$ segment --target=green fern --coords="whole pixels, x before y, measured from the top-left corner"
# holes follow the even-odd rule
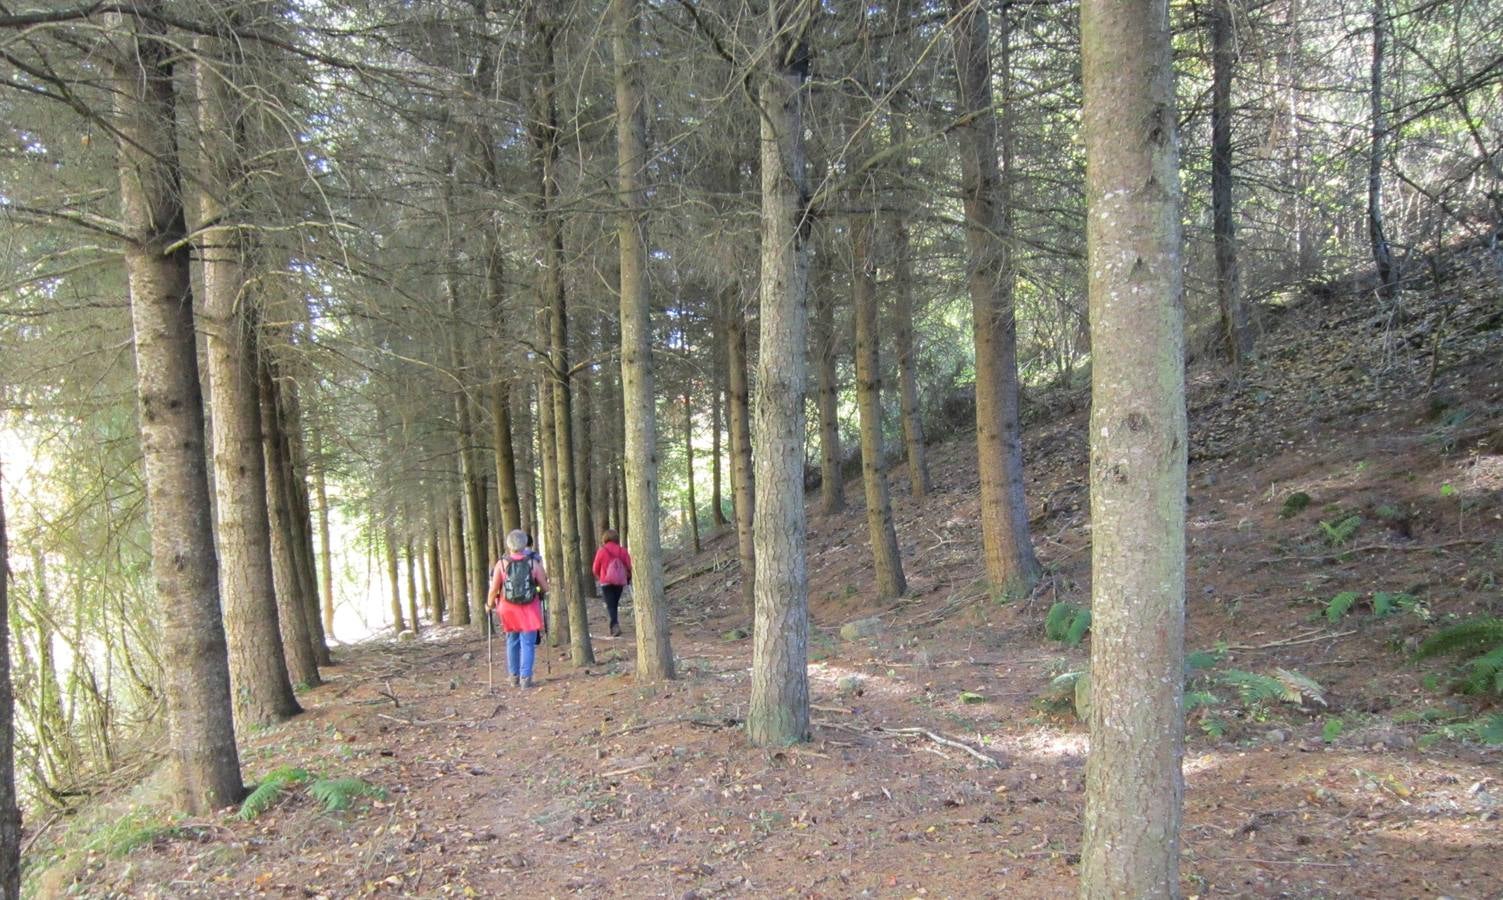
[[[1483,617],[1462,622],[1436,633],[1422,643],[1417,652],[1417,657],[1426,658],[1441,655],[1475,656],[1465,661],[1465,674],[1458,683],[1459,690],[1467,693],[1503,695],[1503,618]]]
[[[253,820],[271,807],[290,786],[309,780],[312,776],[305,769],[289,766],[284,766],[273,770],[265,775],[257,786],[244,800],[238,813],[239,818],[246,821]]]
[[[1325,616],[1330,624],[1335,625],[1348,613],[1358,600],[1360,595],[1351,591],[1344,591],[1334,596],[1327,604],[1325,611]]]
[[[308,790],[310,795],[324,805],[325,811],[330,812],[340,811],[350,808],[356,799],[363,797],[373,797],[377,799],[385,799],[387,795],[384,790],[357,778],[349,777],[334,779],[321,779],[312,783]]]
[[[1329,545],[1333,547],[1341,547],[1350,541],[1362,523],[1361,517],[1357,515],[1351,515],[1333,522],[1321,520],[1318,525]]]
[[[1300,704],[1307,698],[1321,705],[1325,704],[1322,687],[1312,679],[1297,672],[1275,668],[1273,676],[1232,669],[1216,675],[1216,682],[1236,690],[1243,703],[1250,706],[1273,701]]]
[[[1194,673],[1210,669],[1219,664],[1225,655],[1225,650],[1219,649],[1195,651],[1186,655],[1184,666],[1187,677]]]
[[[1189,713],[1197,709],[1215,706],[1221,702],[1220,698],[1208,691],[1195,690],[1186,692],[1184,696],[1185,712]]]

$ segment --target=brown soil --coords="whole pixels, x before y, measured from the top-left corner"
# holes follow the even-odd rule
[[[1037,402],[1027,441],[1034,535],[1049,572],[1033,599],[1000,605],[980,592],[974,447],[965,437],[932,448],[937,495],[918,504],[895,470],[895,508],[913,596],[879,605],[867,581],[862,510],[810,521],[812,742],[782,751],[750,749],[737,726],[747,707],[750,640],[729,635],[741,620],[732,536],[711,537],[700,556],[670,560],[669,577],[700,570],[672,590],[679,681],[645,689],[632,682],[632,643],[596,637],[601,664],[585,673],[554,657],[535,690],[487,689],[486,644],[470,631],[432,629],[417,643],[376,642],[345,649],[327,684],[303,696],[309,713],[245,742],[248,777],[291,763],[324,775],[357,776],[389,793],[331,814],[297,790],[259,818],[180,823],[179,831],[122,857],[90,854],[53,884],[109,896],[533,896],[1066,897],[1076,890],[1087,733],[1064,709],[1039,704],[1054,675],[1086,667],[1088,651],[1045,640],[1040,623],[1054,601],[1089,604],[1089,563],[1083,398],[1061,395]],[[1212,688],[1221,702],[1192,712],[1187,732],[1183,886],[1187,896],[1503,897],[1500,751],[1448,735],[1443,726],[1490,712],[1445,690],[1453,660],[1412,661],[1416,641],[1453,617],[1503,612],[1503,452],[1500,294],[1494,282],[1477,277],[1406,295],[1403,318],[1368,301],[1310,302],[1282,313],[1266,356],[1235,381],[1216,367],[1193,368],[1188,649],[1224,648],[1219,670],[1296,670],[1320,683],[1324,702],[1243,704],[1229,687]],[[1419,606],[1378,619],[1366,600],[1376,591],[1407,592]],[[842,623],[875,614],[883,629],[869,640],[841,640]],[[1338,552],[1319,527],[1353,515],[1362,523]],[[1336,623],[1323,616],[1327,600],[1348,589],[1364,598]],[[1284,519],[1284,499],[1297,490],[1310,495],[1309,508]],[[966,751],[899,728],[920,728],[998,761],[989,766]]]

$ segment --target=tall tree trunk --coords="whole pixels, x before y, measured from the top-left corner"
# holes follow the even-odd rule
[[[900,414],[912,497],[919,498],[927,496],[932,487],[927,463],[922,408],[919,402],[917,384],[911,247],[908,217],[900,205],[893,222],[893,279],[895,296],[893,334],[899,381]],[[906,143],[906,118],[901,112],[893,111],[888,118],[892,146],[899,147]],[[907,150],[899,151],[896,168],[900,184],[905,176]]]
[[[231,87],[223,81],[229,72],[244,72],[247,60],[232,50],[236,42],[201,37],[197,46],[202,58],[196,67],[200,140],[199,213],[204,226],[200,239],[204,293],[202,316],[211,405],[217,549],[224,625],[228,646],[235,714],[240,727],[250,729],[280,722],[301,711],[290,684],[312,674],[313,684],[319,679],[309,644],[301,655],[290,645],[284,657],[276,588],[273,576],[266,464],[263,449],[258,370],[256,298],[247,294],[250,281],[245,243],[243,198],[237,194],[244,179],[245,130],[238,105],[244,85]]]
[[[981,495],[981,529],[986,572],[993,591],[1010,596],[1025,595],[1037,578],[1039,567],[1031,542],[1024,492],[1011,243],[1013,239],[1010,205],[1010,115],[1004,113],[1000,135],[993,100],[987,7],[964,0],[949,0],[953,18],[960,107],[967,121],[959,129],[967,242],[969,251],[968,282],[972,301],[976,380],[976,416]],[[998,42],[1001,67],[1007,73],[1010,25],[1004,12]],[[1003,165],[999,172],[997,148],[1002,147]]]
[[[643,92],[640,76],[640,0],[613,0],[611,7],[617,117],[617,151],[618,235],[620,265],[621,391],[624,420],[626,482],[633,494],[631,532],[635,563],[633,577],[633,607],[637,648],[636,679],[646,683],[675,677],[663,576],[658,512],[659,506],[652,336],[646,274],[647,249],[645,199],[647,151]]]
[[[834,320],[834,296],[832,291],[830,266],[822,260],[815,263],[818,274],[813,292],[814,320],[814,353],[817,365],[817,404],[819,423],[821,459],[820,480],[821,512],[827,516],[845,509],[844,484],[838,410],[839,385],[836,370],[838,338]]]
[[[543,507],[541,527],[544,532],[543,547],[546,568],[552,580],[549,607],[551,643],[555,648],[569,643],[569,622],[560,580],[563,572],[562,537],[557,472],[557,458],[552,448],[556,446],[555,418],[550,377],[545,374],[539,383],[538,392],[539,447],[538,451],[542,472]]]
[[[872,253],[874,234],[874,214],[862,213],[852,222],[853,290],[856,347],[855,352],[856,381],[862,460],[862,471],[868,529],[873,561],[873,572],[879,597],[889,599],[902,596],[907,590],[891,509],[883,453],[880,361],[879,362],[875,268]],[[864,198],[874,206],[876,198],[873,193]]]
[[[816,6],[804,0],[773,0],[768,9],[768,52],[759,85],[761,172],[761,304],[756,421],[756,581],[752,681],[746,733],[755,746],[782,746],[807,739],[809,727],[808,620],[805,520],[802,485],[804,461],[809,222],[803,138],[805,89],[809,73],[809,50],[801,38]]]
[[[1383,96],[1385,58],[1389,25],[1387,15],[1382,0],[1373,0],[1371,14],[1373,37],[1370,76],[1371,135],[1369,152],[1368,185],[1368,229],[1371,248],[1380,283],[1380,290],[1384,296],[1392,296],[1396,278],[1390,245],[1385,226],[1382,195],[1382,172],[1387,150],[1388,128]]]
[[[723,443],[724,393],[723,366],[724,342],[720,335],[716,334],[713,339],[711,389],[711,429],[712,435],[711,458],[713,526],[718,532],[729,524],[725,515],[723,489]],[[721,330],[717,315],[715,329]]]
[[[724,297],[725,335],[727,352],[729,428],[734,514],[736,524],[743,610],[748,617],[752,617],[755,605],[756,557],[754,526],[755,497],[749,414],[749,389],[746,322],[732,287]]]
[[[419,597],[416,571],[418,567],[413,550],[413,542],[409,539],[405,542],[406,571],[408,594],[408,617],[411,623],[412,631],[416,634],[421,632],[419,620]]]
[[[492,432],[500,514],[499,530],[504,538],[505,533],[524,527],[517,486],[516,464],[512,438],[512,425],[510,411],[510,385],[505,381],[499,380],[492,386],[490,397],[492,420]]]
[[[292,501],[291,466],[287,456],[287,445],[282,435],[276,382],[270,371],[270,363],[263,353],[259,368],[261,428],[265,466],[265,501],[268,506],[272,525],[270,549],[276,591],[277,621],[280,625],[281,643],[286,659],[286,674],[296,685],[315,686],[321,684],[307,615],[310,605],[301,574],[296,550],[298,535],[294,521],[294,505]]]
[[[9,577],[8,544],[3,497],[4,476],[0,476],[0,900],[19,900],[21,884],[20,853],[22,819],[14,779],[14,752],[15,738],[14,696],[11,677],[8,590]]]
[[[1184,575],[1186,462],[1187,458],[1177,126],[1167,0],[1084,0],[1081,17],[1084,83],[1083,128],[1087,162],[1087,231],[1092,372],[1090,479],[1092,536],[1091,737],[1080,889],[1080,897],[1178,897],[1182,798]]]
[[[430,534],[428,549],[429,568],[426,598],[429,606],[431,620],[436,626],[444,621],[444,582],[441,561],[441,545],[438,529],[433,529]]]
[[[592,388],[590,371],[586,369],[577,380],[578,389],[573,397],[573,450],[577,525],[580,541],[580,587],[588,596],[595,596],[595,583],[590,568],[597,548],[594,512],[591,502],[593,490],[592,463],[592,447],[596,442],[589,423],[601,420]],[[587,347],[584,352],[589,354],[593,351]]]
[[[568,612],[572,657],[575,666],[594,664],[581,574],[580,545],[573,464],[574,450],[567,307],[563,280],[564,250],[561,214],[556,207],[559,191],[557,176],[558,132],[555,98],[554,45],[558,23],[543,18],[554,11],[531,4],[527,12],[534,73],[528,126],[534,145],[534,165],[537,182],[542,256],[540,294],[546,315],[555,444],[543,450],[555,456],[555,476],[557,480],[561,571],[553,573],[560,585],[555,594]]]
[[[306,476],[308,468],[302,437],[302,417],[296,382],[289,379],[278,383],[286,388],[277,392],[280,429],[285,448],[284,454],[288,465],[288,482],[290,486],[295,559],[301,586],[302,606],[316,663],[320,667],[331,665],[332,660],[321,621],[316,557],[313,539],[313,520]]]
[[[686,390],[682,396],[685,450],[686,482],[686,501],[687,522],[693,550],[696,554],[702,551],[696,499],[693,441],[693,414],[690,393]]]
[[[514,384],[512,399],[516,427],[514,433],[526,435],[527,439],[513,444],[517,459],[518,492],[521,513],[520,528],[536,540],[540,539],[538,523],[539,507],[536,469],[533,450],[534,444],[534,418],[532,414],[531,387],[527,381],[521,379]]]
[[[188,815],[200,815],[239,800],[243,792],[233,726],[227,654],[218,590],[218,565],[214,545],[186,232],[177,148],[173,62],[181,50],[166,38],[159,4],[142,0],[114,17],[120,44],[113,71],[117,159],[137,375],[137,392],[155,587],[161,625],[169,746],[176,766],[176,806]]]
[[[463,581],[468,591],[470,623],[483,627],[486,619],[485,606],[489,584],[488,571],[487,519],[483,487],[476,452],[468,429],[472,422],[467,415],[462,423],[462,447],[461,458],[464,469],[465,528],[467,569],[463,572]],[[468,410],[469,399],[461,396],[461,404]]]
[[[455,625],[470,625],[472,621],[468,599],[469,579],[463,516],[463,484],[451,499],[449,521],[449,576],[447,580],[449,623]]]
[[[400,588],[400,573],[396,537],[389,523],[383,530],[383,540],[394,632],[399,633],[406,630]]]
[[[326,640],[333,636],[334,614],[333,574],[329,506],[326,485],[326,462],[323,453],[321,430],[315,426],[312,431],[314,454],[318,464],[313,469],[315,492],[318,504],[318,529],[321,548],[320,564],[323,628]]]
[[[1232,78],[1235,59],[1232,0],[1213,0],[1211,14],[1213,71],[1212,110],[1212,213],[1219,309],[1229,361],[1239,367],[1252,348],[1252,336],[1241,294],[1239,260],[1236,240],[1233,199],[1232,144]]]

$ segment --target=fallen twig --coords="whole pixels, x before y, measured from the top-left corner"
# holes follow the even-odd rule
[[[378,691],[379,694],[389,699],[393,702],[395,708],[400,708],[400,702],[394,692],[389,681],[384,681],[385,689]]]
[[[1482,538],[1460,539],[1435,544],[1411,545],[1373,544],[1335,550],[1325,553],[1313,555],[1293,555],[1276,557],[1260,560],[1260,564],[1267,564],[1292,561],[1319,561],[1340,559],[1351,554],[1380,551],[1404,552],[1409,551],[1437,551],[1456,546],[1495,543],[1501,538]]]
[[[821,705],[810,703],[810,709],[816,711],[843,714],[854,714],[854,709]]]
[[[1311,861],[1289,860],[1277,860],[1246,858],[1234,858],[1212,858],[1211,861],[1229,863],[1247,863],[1267,865],[1279,865],[1333,868],[1352,868],[1354,863],[1338,863]]]
[[[378,717],[409,726],[427,726],[441,723],[456,718],[456,714],[452,714],[433,720],[425,720],[405,719],[388,715],[383,713],[377,713]]]
[[[915,727],[899,728],[883,728],[876,729],[880,732],[888,734],[922,736],[942,745],[961,750],[967,753],[985,764],[1000,768],[1003,766],[1000,761],[962,742],[941,736],[925,729]]]
[[[1327,633],[1322,631],[1308,633],[1287,639],[1275,641],[1260,645],[1233,645],[1223,648],[1228,651],[1257,651],[1280,647],[1297,645],[1344,637],[1356,634],[1356,630],[1347,630],[1349,631]]]
[[[616,777],[650,768],[655,767],[658,763],[654,761],[607,772],[601,773],[596,777],[603,778],[607,778]]]

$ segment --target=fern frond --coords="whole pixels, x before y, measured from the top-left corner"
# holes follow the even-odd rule
[[[1299,704],[1307,697],[1313,702],[1323,706],[1327,705],[1323,695],[1323,687],[1317,682],[1309,677],[1298,672],[1281,668],[1276,668],[1273,673],[1275,678],[1286,687],[1286,691],[1283,699],[1287,702]]]
[[[272,806],[289,786],[308,780],[312,776],[305,770],[297,767],[283,766],[268,772],[257,786],[244,800],[238,813],[239,818],[246,821],[253,820]]]
[[[1079,611],[1078,607],[1065,601],[1059,601],[1052,605],[1047,614],[1044,627],[1046,637],[1051,640],[1058,641],[1065,640],[1069,632],[1070,624]]]
[[[1325,615],[1329,623],[1333,625],[1339,622],[1350,610],[1359,598],[1357,592],[1345,591],[1334,596],[1328,603],[1325,610]]]
[[[1239,696],[1244,703],[1250,705],[1273,700],[1282,700],[1286,698],[1288,689],[1282,682],[1275,678],[1242,670],[1230,669],[1217,675],[1216,681],[1237,691]]]
[[[1221,702],[1219,697],[1208,691],[1187,691],[1184,697],[1185,709],[1186,713],[1205,707],[1215,706]]]
[[[1503,693],[1503,642],[1488,652],[1467,662],[1468,673],[1463,680],[1462,689],[1467,693]]]
[[[332,812],[348,809],[356,799],[369,796],[384,800],[387,792],[358,778],[349,777],[334,779],[323,779],[316,781],[309,786],[309,794],[324,805],[325,811]]]
[[[1445,654],[1473,652],[1490,648],[1503,643],[1503,618],[1491,617],[1482,617],[1461,622],[1432,635],[1419,646],[1416,654],[1419,659]]]
[[[1224,651],[1214,650],[1194,651],[1186,656],[1184,666],[1187,676],[1193,673],[1212,668],[1218,664],[1224,656]]]

